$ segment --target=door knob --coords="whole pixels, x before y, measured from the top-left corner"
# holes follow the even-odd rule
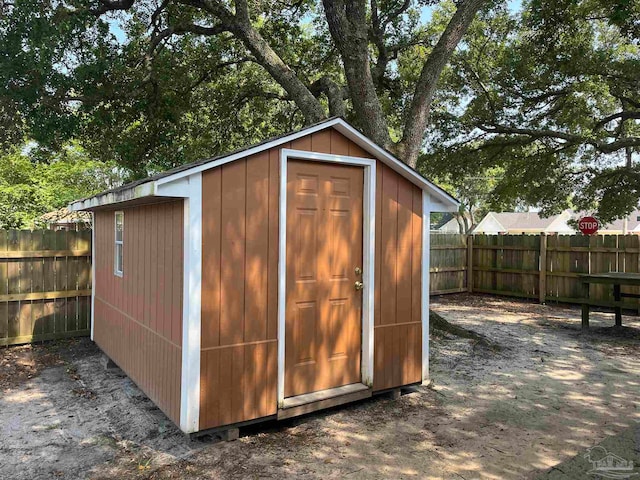
[[[355,285],[355,288],[358,292],[358,290],[362,290],[364,285],[363,286],[363,282],[357,281],[356,281],[354,285]]]
[[[355,275],[357,276],[361,276],[362,274],[362,269],[359,267],[355,267]]]

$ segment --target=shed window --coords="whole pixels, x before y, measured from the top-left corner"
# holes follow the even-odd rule
[[[115,275],[122,277],[123,275],[123,253],[124,213],[121,211],[115,213],[115,254],[114,271]]]

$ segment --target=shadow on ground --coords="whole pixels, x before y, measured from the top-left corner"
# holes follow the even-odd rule
[[[74,394],[79,381],[67,372],[68,365],[45,368],[39,376],[5,392],[0,402],[0,422],[5,426],[2,435],[0,478],[46,478],[51,471],[63,478],[148,478],[152,479],[239,478],[452,478],[536,478],[598,443],[629,428],[640,416],[640,339],[640,323],[636,318],[624,317],[629,330],[621,334],[606,327],[613,324],[613,315],[596,313],[592,317],[593,331],[587,335],[580,333],[580,309],[541,305],[483,296],[459,295],[436,299],[432,308],[455,324],[479,332],[504,348],[493,350],[447,333],[433,337],[431,365],[433,387],[420,387],[396,401],[383,397],[286,422],[265,424],[240,431],[243,435],[237,442],[190,441],[179,433],[128,379],[101,371],[97,351],[70,363],[82,383],[95,397]],[[22,459],[19,467],[6,464],[8,457]]]

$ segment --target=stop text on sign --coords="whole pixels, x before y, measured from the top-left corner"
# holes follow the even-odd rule
[[[596,218],[589,216],[581,218],[578,224],[579,230],[586,235],[590,235],[595,233],[598,231],[599,225],[598,221]]]

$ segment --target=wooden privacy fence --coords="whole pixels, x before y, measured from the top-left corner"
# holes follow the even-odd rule
[[[467,291],[468,239],[468,235],[432,233],[430,237],[430,293],[433,295],[462,292]]]
[[[89,334],[90,324],[91,266],[91,231],[63,231],[41,230],[32,231],[0,230],[0,346]]]
[[[431,233],[430,292],[434,295],[470,291],[550,301],[577,303],[582,297],[581,283],[578,275],[582,273],[601,273],[613,271],[640,273],[640,235],[583,236],[579,235],[467,235]],[[91,230],[63,231],[41,230],[36,231],[0,230],[0,346],[75,336],[89,335],[90,325],[91,263]],[[604,285],[591,285],[590,299],[604,304],[613,300],[611,288]],[[628,308],[640,308],[638,300],[628,299]],[[623,292],[640,293],[640,288],[623,287]]]
[[[640,273],[640,235],[604,235],[594,236],[572,235],[461,235],[432,233],[431,238],[431,294],[438,294],[459,291],[479,292],[535,299],[541,302],[555,301],[559,302],[578,303],[582,297],[582,287],[579,275],[583,273],[605,273],[613,271]],[[591,300],[604,304],[613,301],[612,289],[605,285],[591,285],[590,296]],[[636,310],[639,306],[638,300],[627,300],[628,307]],[[640,288],[623,287],[623,291],[630,293],[640,293]]]

